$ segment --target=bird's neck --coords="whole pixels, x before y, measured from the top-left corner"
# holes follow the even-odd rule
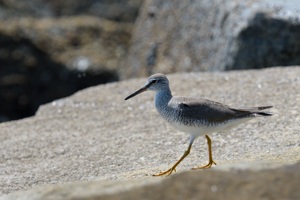
[[[172,97],[172,95],[170,89],[166,89],[166,90],[157,91],[155,97],[155,105],[158,110],[163,108],[167,106]]]

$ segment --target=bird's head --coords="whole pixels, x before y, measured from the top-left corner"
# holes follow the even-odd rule
[[[140,89],[130,95],[129,96],[124,99],[127,100],[139,94],[148,90],[157,91],[159,91],[169,89],[169,82],[167,78],[164,74],[158,73],[159,74],[155,74],[149,77],[146,84]]]

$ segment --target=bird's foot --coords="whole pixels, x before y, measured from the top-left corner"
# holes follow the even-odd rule
[[[212,168],[210,167],[214,164],[215,165],[218,165],[214,162],[216,161],[210,160],[208,164],[203,166],[196,167],[192,168],[192,170],[203,169],[207,169]]]
[[[165,171],[161,172],[157,174],[153,174],[153,176],[163,176],[164,175],[169,176],[173,171],[176,172],[176,167],[172,166],[174,167],[172,167],[169,169]]]

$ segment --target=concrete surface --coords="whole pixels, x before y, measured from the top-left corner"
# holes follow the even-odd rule
[[[40,108],[36,116],[27,119],[0,124],[0,193],[3,199],[11,199],[10,195],[2,196],[13,192],[48,185],[70,183],[74,184],[89,181],[105,183],[112,181],[126,185],[136,181],[146,184],[157,184],[166,178],[153,178],[152,174],[166,169],[180,157],[188,145],[188,135],[180,132],[170,126],[159,117],[153,105],[154,94],[150,92],[142,94],[127,101],[123,101],[126,96],[142,86],[147,79],[143,78],[116,83],[103,85],[83,90],[70,97],[55,101]],[[254,70],[210,73],[190,73],[168,75],[174,95],[181,95],[202,97],[238,107],[273,105],[272,112],[276,113],[273,117],[256,119],[227,132],[212,134],[214,160],[219,164],[213,167],[213,172],[207,170],[199,173],[218,173],[214,170],[230,171],[229,172],[249,169],[254,170],[268,169],[293,164],[300,160],[300,139],[299,135],[300,125],[300,67],[279,68],[260,70]],[[177,174],[208,161],[205,137],[200,137],[195,142],[190,155],[177,168]],[[105,189],[99,187],[99,193]],[[199,172],[193,171],[195,176]],[[60,191],[53,189],[54,193]],[[36,194],[33,189],[32,194]]]

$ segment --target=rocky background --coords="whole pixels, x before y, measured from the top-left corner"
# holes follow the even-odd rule
[[[60,1],[56,0],[2,0],[0,7],[0,123],[35,115],[31,118],[0,124],[0,195],[47,184],[101,180],[101,182],[80,185],[46,187],[28,194],[28,199],[45,199],[48,190],[51,199],[63,199],[70,189],[70,199],[76,199],[80,193],[90,199],[92,193],[98,197],[134,199],[131,195],[147,195],[148,184],[155,184],[152,193],[162,194],[167,198],[176,199],[168,194],[179,196],[173,191],[159,189],[158,179],[149,178],[151,173],[165,167],[162,163],[175,161],[172,155],[181,156],[187,140],[172,139],[167,142],[168,132],[177,132],[163,123],[155,114],[150,96],[140,97],[123,107],[123,98],[144,83],[145,79],[99,86],[79,93],[69,98],[57,100],[90,86],[150,75],[156,73],[201,72],[197,73],[176,75],[173,79],[177,94],[201,96],[234,105],[250,106],[270,104],[275,106],[274,110],[279,116],[266,127],[266,120],[251,123],[243,129],[237,129],[240,134],[217,138],[219,162],[227,169],[238,166],[232,173],[245,169],[278,167],[278,177],[271,176],[275,171],[260,172],[270,174],[270,179],[258,183],[275,186],[263,188],[256,182],[246,180],[261,177],[254,172],[243,171],[240,180],[232,180],[230,174],[212,171],[212,176],[228,177],[227,182],[233,183],[233,188],[262,190],[255,199],[300,199],[294,188],[298,184],[299,164],[289,168],[284,165],[296,163],[299,159],[299,106],[300,22],[299,1],[263,0],[230,1],[226,0],[200,0],[192,1],[170,0],[89,0],[85,1],[73,0]],[[188,174],[172,178],[162,183],[188,191],[195,191],[195,198],[204,192],[207,185],[197,185],[197,176]],[[234,192],[222,184],[222,179],[215,179],[209,189],[215,191],[222,186],[222,194]],[[172,181],[183,180],[190,176],[195,177],[191,185],[172,185]],[[142,183],[147,186],[138,191],[124,195],[121,191],[137,187]],[[280,66],[269,70],[230,72],[222,71],[266,68]],[[288,186],[282,197],[273,192],[284,185]],[[245,199],[246,194],[254,194],[246,189],[249,193],[236,194],[237,199]],[[7,198],[15,199],[24,197],[24,192]],[[112,191],[122,195],[107,197]],[[287,184],[287,176],[295,178]],[[35,114],[40,105],[48,103]],[[161,136],[149,135],[159,131]],[[228,157],[223,157],[223,146]],[[237,142],[241,145],[230,150]],[[208,174],[204,181],[211,181]],[[247,152],[238,150],[243,147]],[[260,130],[251,129],[258,126]]]
[[[238,69],[254,69],[276,66],[288,66],[300,64],[300,40],[299,11],[297,1],[286,2],[278,0],[258,1],[260,0],[234,1],[221,0],[177,1],[169,0],[162,2],[158,0],[89,0],[85,1],[73,0],[60,1],[36,0],[23,1],[19,0],[5,0],[0,3],[0,122],[23,118],[34,114],[40,105],[69,95],[81,89],[94,85],[136,77],[147,76],[156,72],[169,73],[183,71],[220,71]]]
[[[127,53],[132,33],[133,24],[137,16],[142,0],[117,0],[97,1],[93,0],[83,1],[75,0],[65,1],[31,0],[25,2],[18,0],[4,0],[0,4],[0,122],[32,116],[40,105],[71,94],[79,90],[90,86],[119,80],[118,71]]]

